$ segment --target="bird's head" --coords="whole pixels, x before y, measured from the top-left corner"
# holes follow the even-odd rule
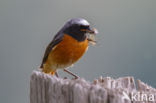
[[[89,22],[87,20],[80,18],[75,18],[73,19],[72,19],[65,23],[64,27],[62,28],[62,32],[71,36],[77,40],[79,41],[83,41],[88,37],[87,34],[94,34],[92,35],[97,34],[96,30],[95,29],[91,29]]]

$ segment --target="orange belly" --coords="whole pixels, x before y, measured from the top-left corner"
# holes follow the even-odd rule
[[[45,65],[48,70],[48,68],[54,70],[55,70],[59,68],[65,68],[72,65],[73,64],[81,58],[87,49],[88,47],[88,40],[86,39],[85,41],[79,42],[72,37],[66,34],[65,33],[63,40],[57,45],[53,48],[51,53],[50,53],[46,62]]]

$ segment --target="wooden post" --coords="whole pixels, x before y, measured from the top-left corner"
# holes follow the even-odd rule
[[[46,74],[39,71],[33,71],[30,82],[30,103],[156,103],[156,89],[153,88],[144,83],[139,80],[138,81],[138,89],[136,89],[135,82],[133,77],[124,77],[116,79],[114,79],[110,77],[105,77],[107,78],[100,77],[99,79],[95,80],[92,82],[87,81],[81,78],[75,80],[58,78],[57,77]],[[153,101],[151,96],[151,95],[155,96]],[[142,102],[142,98],[140,97],[144,97]],[[145,94],[147,94],[147,99]]]

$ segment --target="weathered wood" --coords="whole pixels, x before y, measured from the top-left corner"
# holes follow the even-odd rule
[[[135,82],[133,77],[124,77],[117,79],[115,79],[108,77],[105,78],[101,77],[98,79],[93,81],[92,83],[81,78],[75,80],[58,78],[57,77],[46,74],[39,71],[33,71],[30,82],[30,103],[156,103],[156,89],[153,88],[144,83],[139,80],[138,81],[138,90],[136,89]],[[141,101],[140,98],[137,97],[142,94],[147,94],[148,98],[150,94],[155,95],[154,100],[151,101],[151,99]],[[139,94],[140,95],[134,95],[134,94]],[[136,97],[134,98],[133,99],[133,95]]]

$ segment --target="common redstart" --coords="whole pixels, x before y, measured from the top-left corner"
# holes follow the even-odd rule
[[[93,35],[97,34],[97,33],[96,29],[91,29],[89,22],[87,20],[80,18],[75,18],[66,22],[65,24],[56,35],[55,35],[53,39],[47,47],[40,67],[41,69],[42,67],[42,71],[46,73],[51,73],[52,75],[57,74],[56,70],[58,69],[62,69],[66,72],[72,75],[76,78],[79,77],[74,74],[66,69],[68,67],[72,65],[80,59],[86,51],[88,47],[88,43],[90,42],[94,42],[94,40],[87,35]]]

